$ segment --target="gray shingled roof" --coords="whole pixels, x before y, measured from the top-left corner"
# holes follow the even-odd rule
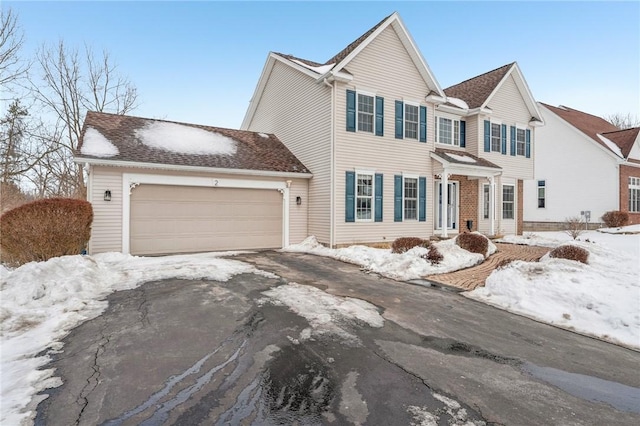
[[[471,109],[481,107],[500,82],[515,63],[514,62],[493,70],[444,89],[446,95],[464,100]]]
[[[85,119],[80,143],[74,154],[76,158],[87,158],[100,159],[106,162],[117,161],[203,167],[293,173],[311,173],[274,134],[268,134],[184,123],[96,112],[88,112]],[[195,128],[225,136],[235,141],[235,153],[227,155],[195,154],[184,152],[176,152],[144,144],[135,132],[153,123],[168,123]],[[82,152],[85,134],[89,128],[95,129],[117,148],[120,153],[109,157],[90,155]],[[176,144],[181,144],[177,139]]]

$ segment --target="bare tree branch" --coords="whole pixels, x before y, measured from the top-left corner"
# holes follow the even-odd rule
[[[623,113],[618,113],[614,114],[610,114],[603,117],[607,121],[612,124],[616,127],[621,130],[640,126],[640,121],[637,116],[634,116],[630,113],[625,114]]]
[[[14,12],[9,8],[2,8],[0,11],[0,88],[3,92],[8,90],[9,84],[23,77],[28,69],[28,65],[21,62],[19,52],[23,45],[24,41],[24,35],[18,25],[18,19]]]

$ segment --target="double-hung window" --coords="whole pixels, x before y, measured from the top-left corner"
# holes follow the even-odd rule
[[[503,185],[502,190],[502,197],[503,213],[502,215],[503,219],[514,219],[515,215],[514,213],[515,203],[515,185]]]
[[[361,93],[357,93],[357,111],[358,109],[357,118],[358,116],[357,123],[358,131],[373,133],[374,131],[374,97]]]
[[[419,106],[415,105],[409,104],[405,102],[405,138],[418,139],[419,121]]]
[[[525,129],[517,128],[516,131],[516,154],[519,155],[525,156],[525,150],[526,142],[525,133],[526,135]]]
[[[640,177],[628,177],[629,187],[629,211],[635,213],[640,212]]]
[[[356,179],[356,220],[360,220],[365,221],[372,220],[373,198],[373,174],[357,174]]]
[[[456,146],[460,146],[460,141],[461,137],[460,128],[461,128],[459,120],[442,117],[438,117],[436,124],[437,124],[437,142],[441,144],[451,145]]]
[[[538,180],[537,183],[537,202],[538,208],[546,208],[546,181],[544,180]]]
[[[491,132],[490,136],[491,144],[491,151],[496,152],[501,152],[501,141],[502,137],[501,132],[501,124],[491,123]]]
[[[418,220],[418,179],[416,178],[404,177],[403,188],[403,205],[404,203],[403,216],[404,220]]]

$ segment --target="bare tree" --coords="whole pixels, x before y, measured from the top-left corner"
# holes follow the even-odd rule
[[[74,185],[77,196],[83,194],[86,189],[81,165],[75,164],[71,161],[74,151],[78,148],[83,122],[87,111],[109,112],[117,114],[124,114],[135,108],[137,100],[136,88],[125,78],[118,74],[116,65],[112,61],[105,50],[99,58],[87,46],[81,56],[77,49],[68,49],[61,40],[56,47],[43,45],[36,54],[36,65],[40,72],[40,81],[31,76],[31,90],[37,101],[42,104],[45,117],[48,113],[55,124],[51,125],[49,139],[60,148],[43,161],[43,167],[52,169],[45,171],[40,171],[37,177],[39,184],[47,188],[51,179],[59,179],[60,191],[66,192],[72,190],[67,186]]]
[[[630,113],[625,114],[621,113],[614,114],[610,114],[603,117],[606,121],[608,121],[616,127],[621,130],[640,126],[640,122],[637,116],[634,116]]]
[[[22,47],[24,40],[23,34],[19,26],[17,17],[11,8],[3,8],[0,11],[0,88],[3,93],[7,92],[10,84],[25,75],[28,65],[22,63],[19,56],[19,52]]]

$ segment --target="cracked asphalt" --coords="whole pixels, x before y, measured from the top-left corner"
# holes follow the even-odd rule
[[[64,340],[64,351],[53,355],[52,364],[64,385],[44,392],[50,396],[38,405],[37,425],[360,424],[388,425],[431,424],[577,425],[640,424],[640,353],[522,318],[446,291],[407,284],[364,273],[355,266],[311,255],[267,251],[234,257],[281,277],[271,278],[253,274],[238,275],[227,282],[170,280],[148,283],[138,288],[109,295],[109,307],[103,315],[79,326]],[[318,288],[332,295],[362,299],[376,306],[386,321],[383,327],[377,329],[356,321],[340,325],[357,339],[327,333],[300,339],[310,322],[283,306],[260,302],[267,289],[293,282]]]

